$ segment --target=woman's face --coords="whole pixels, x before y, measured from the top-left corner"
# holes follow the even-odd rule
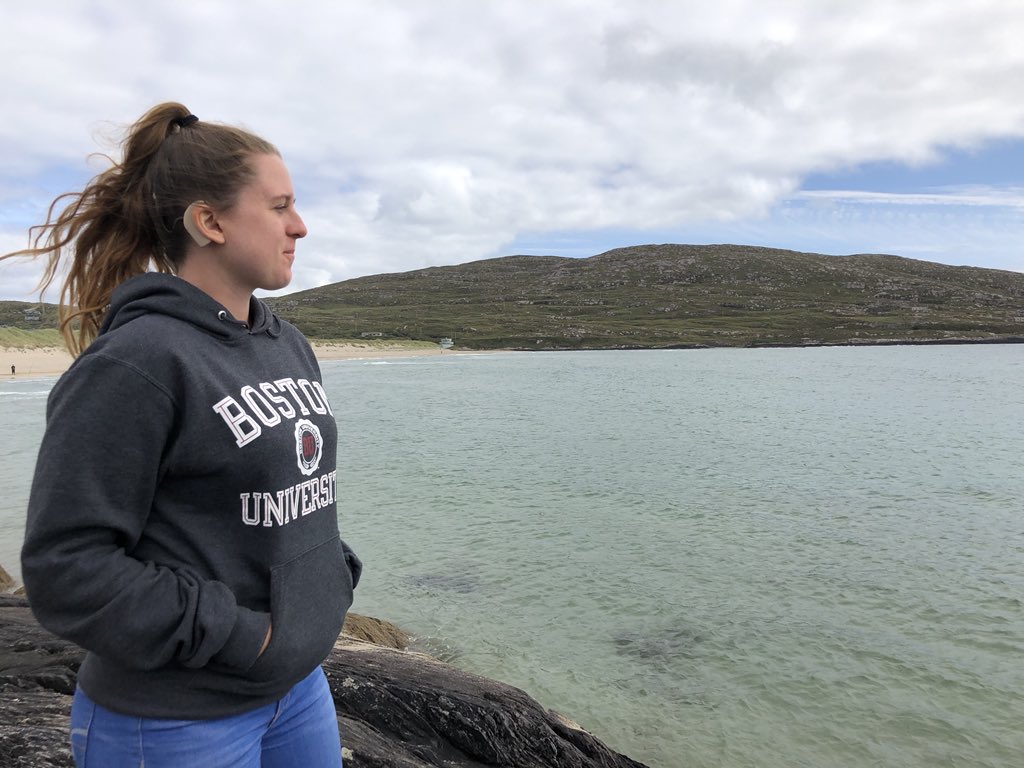
[[[277,154],[254,155],[250,161],[255,176],[240,192],[236,202],[231,208],[218,212],[217,219],[224,238],[220,253],[224,273],[235,287],[250,292],[256,289],[275,290],[287,286],[291,280],[297,240],[307,235],[307,230],[295,207],[295,199],[290,177],[283,160]]]

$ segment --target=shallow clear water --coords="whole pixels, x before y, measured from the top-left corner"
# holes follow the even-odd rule
[[[1024,520],[1021,516],[1024,401],[1024,346],[969,346],[506,354],[324,363],[325,382],[339,421],[340,527],[367,565],[354,610],[394,620],[466,668],[512,683],[583,724],[614,747],[654,766],[1024,766]],[[12,571],[48,384],[0,383],[0,561]]]

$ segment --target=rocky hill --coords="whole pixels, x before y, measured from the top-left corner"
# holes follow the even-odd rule
[[[544,256],[511,256],[452,266],[358,278],[271,300],[276,311],[314,338],[347,338],[370,334],[387,338],[434,339],[453,337],[459,347],[537,349],[629,348],[989,341],[1024,340],[1024,274],[971,267],[957,267],[885,255],[833,256],[737,245],[646,245],[614,250],[585,259]]]
[[[645,245],[613,250],[585,259],[544,256],[509,256],[458,265],[363,277],[268,300],[275,310],[314,339],[348,339],[366,336],[402,340],[433,340],[452,336],[459,348],[572,349],[956,342],[1024,340],[1024,273],[940,264],[887,255],[832,256],[739,245]],[[56,327],[54,306],[0,301],[0,326],[22,329]]]

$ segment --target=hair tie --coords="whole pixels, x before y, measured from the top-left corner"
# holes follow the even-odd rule
[[[198,122],[198,117],[193,114],[189,114],[188,116],[175,118],[171,120],[171,124],[177,126],[180,130],[197,122]]]

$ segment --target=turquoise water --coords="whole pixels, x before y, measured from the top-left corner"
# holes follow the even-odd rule
[[[1024,402],[1024,345],[508,354],[329,362],[322,367],[339,425],[339,501],[342,532],[367,564],[354,610],[394,620],[462,667],[512,683],[584,725],[614,747],[657,768],[701,766],[1024,766],[1024,519],[1021,515]],[[0,382],[0,561],[13,571],[28,482],[49,382]]]

